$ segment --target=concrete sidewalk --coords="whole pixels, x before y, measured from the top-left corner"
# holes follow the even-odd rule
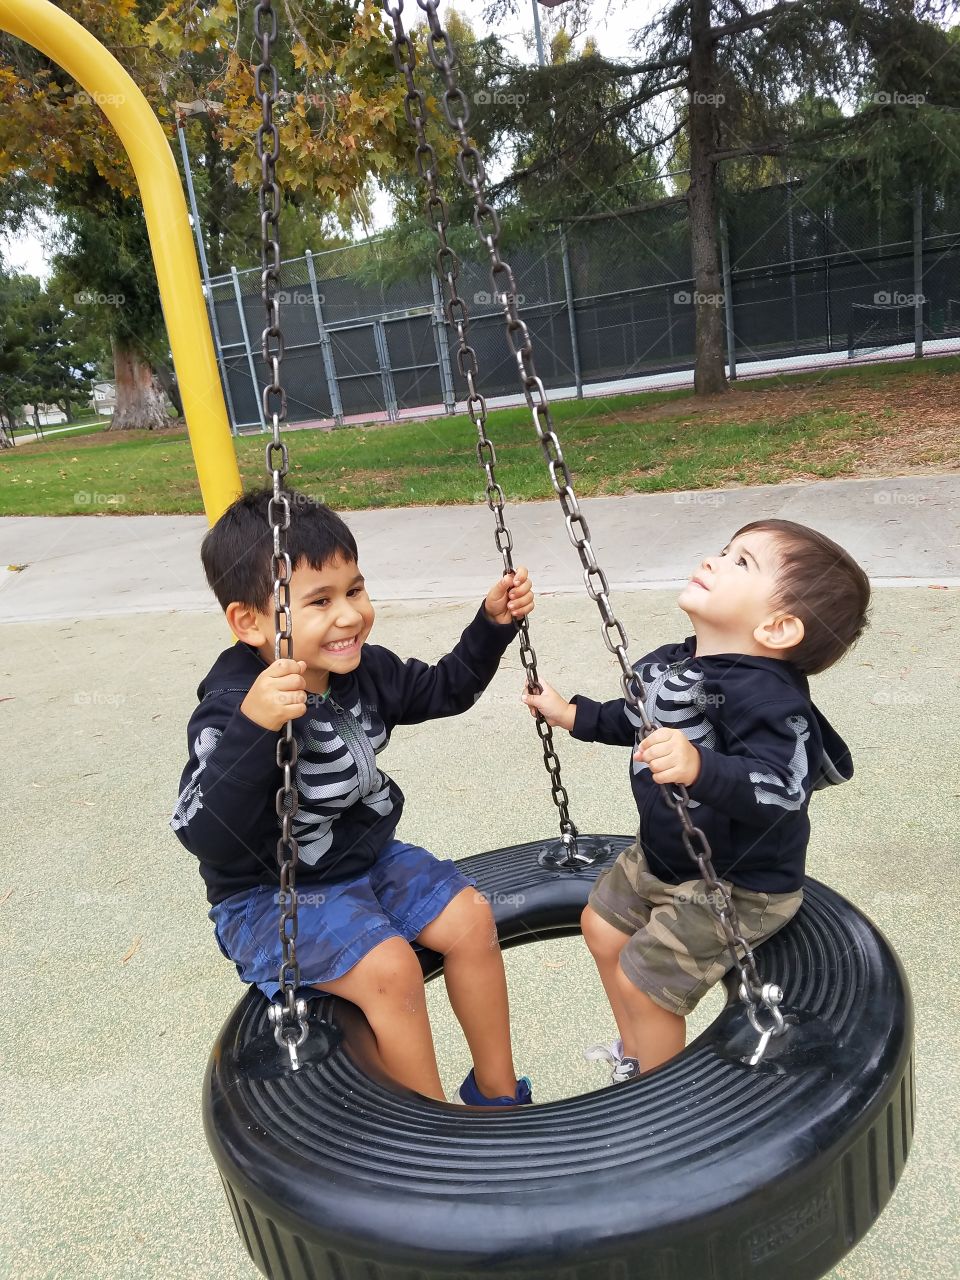
[[[742,488],[590,499],[583,502],[597,555],[615,591],[671,585],[685,580],[702,555],[719,547],[740,526],[756,518],[776,516],[812,525],[848,548],[879,586],[911,581],[960,584],[960,474]],[[203,579],[198,548],[207,524],[202,517],[76,517],[0,518],[0,565],[26,565],[22,572],[0,572],[0,623],[170,610],[213,611],[217,606]],[[345,513],[360,547],[362,565],[375,601],[482,597],[500,561],[493,547],[493,519],[485,504],[470,506],[426,507]],[[516,562],[528,564],[539,592],[584,590],[579,561],[569,540],[557,500],[509,504],[506,517],[514,535]]]
[[[239,1242],[201,1129],[200,1087],[210,1048],[242,988],[215,946],[196,867],[169,830],[197,683],[227,639],[222,617],[210,611],[194,558],[203,522],[137,519],[0,521],[1,563],[29,563],[31,569],[3,575],[0,717],[5,744],[0,925],[10,977],[0,1035],[4,1108],[0,1274],[22,1280],[252,1280],[258,1274]],[[587,506],[598,548],[614,583],[685,577],[694,559],[750,518],[775,511],[822,527],[862,558],[876,578],[938,584],[878,588],[867,635],[839,666],[812,681],[815,700],[851,747],[857,771],[852,783],[816,794],[808,870],[856,903],[883,929],[905,964],[916,1003],[917,1131],[905,1175],[876,1227],[831,1273],[832,1280],[943,1280],[959,1275],[956,1061],[960,1060],[958,789],[960,711],[958,617],[957,477],[729,491],[712,504],[656,499],[599,500]],[[485,696],[463,717],[399,729],[382,761],[408,795],[403,836],[452,857],[554,833],[556,822],[535,732],[518,699],[523,672],[514,648]],[[498,568],[486,509],[360,513],[351,517],[379,605],[374,640],[433,661],[454,642]],[[520,947],[506,954],[517,1064],[533,1078],[538,1103],[601,1087],[603,1070],[580,1059],[582,1045],[611,1037],[613,1024],[590,958],[579,938]],[[536,652],[544,675],[565,692],[615,697],[617,677],[556,511],[526,503],[513,522],[544,592],[534,616]],[[557,744],[576,822],[585,831],[631,831],[635,820],[624,756],[562,735]],[[672,590],[622,590],[616,601],[636,653],[688,633]],[[443,1082],[451,1094],[470,1063],[441,985],[432,985],[429,1000]],[[691,1037],[717,1015],[716,991],[698,1008]],[[411,578],[435,602],[400,601]],[[77,617],[81,608],[124,610],[108,617]],[[126,561],[122,601],[109,585]],[[638,578],[630,548],[651,576]]]

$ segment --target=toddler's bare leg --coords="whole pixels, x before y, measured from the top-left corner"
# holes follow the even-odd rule
[[[645,993],[633,985],[620,966],[620,953],[631,937],[611,925],[587,905],[581,917],[583,935],[594,958],[620,1032],[625,1056],[637,1058],[642,1071],[646,1071],[658,1066],[681,1051],[685,1042],[685,1019],[662,1008]]]
[[[685,1019],[659,1005],[649,996],[632,983],[619,965],[615,977],[622,1004],[627,1010],[628,1030],[623,1033],[624,1055],[637,1058],[642,1071],[649,1071],[680,1053],[685,1043]]]
[[[444,977],[452,1008],[463,1030],[472,1054],[477,1086],[486,1097],[513,1097],[517,1086],[510,1039],[508,996],[503,962],[491,909],[481,894],[472,887],[460,892],[436,918],[418,935],[417,942],[444,955]]]
[[[427,1012],[422,971],[412,947],[400,937],[391,937],[372,949],[343,977],[318,985],[319,989],[344,998],[360,1007],[374,1032],[385,1068],[395,1079],[424,1096],[444,1100]]]
[[[616,976],[619,971],[620,949],[630,941],[630,935],[611,925],[588,905],[581,914],[581,927],[584,939],[594,959],[621,1036],[625,1045],[629,1026],[629,1012],[622,1000]]]

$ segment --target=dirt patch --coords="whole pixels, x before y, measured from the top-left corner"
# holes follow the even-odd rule
[[[778,424],[815,412],[850,415],[859,420],[854,438],[843,432],[834,438],[829,431],[816,442],[806,443],[783,453],[780,460],[800,464],[805,460],[822,464],[855,453],[842,474],[866,477],[896,474],[923,474],[960,468],[960,374],[921,372],[907,376],[891,377],[887,386],[872,386],[838,380],[799,386],[772,380],[732,387],[727,393],[701,398],[689,397],[649,408],[603,416],[599,421],[639,424],[668,420],[679,429],[724,422]],[[808,478],[821,478],[815,471]],[[800,470],[794,478],[805,478]]]

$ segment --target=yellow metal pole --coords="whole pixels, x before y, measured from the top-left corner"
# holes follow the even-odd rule
[[[47,0],[0,0],[0,28],[32,45],[63,67],[103,110],[119,136],[134,169],[144,209],[164,315],[206,514],[211,524],[243,490],[221,389],[183,190],[171,148],[148,102],[126,70],[85,28]]]

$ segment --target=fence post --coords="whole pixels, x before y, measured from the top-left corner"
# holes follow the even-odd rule
[[[308,248],[305,252],[316,320],[318,328],[322,357],[330,395],[332,413],[337,426],[343,426],[344,418],[331,342],[324,323],[312,252]]]
[[[824,218],[823,222],[824,234],[824,260],[827,348],[828,353],[833,350],[831,290],[831,273],[830,258],[832,251],[832,205],[828,204],[824,209]]]
[[[729,247],[725,214],[721,210],[720,217],[720,235],[722,282],[724,296],[725,322],[727,337],[727,354],[729,370],[728,379],[733,382],[737,377],[735,343],[732,280],[729,257]]]
[[[795,262],[794,207],[794,196],[792,184],[788,183],[787,190],[787,214],[788,246],[790,265],[790,280],[792,321],[792,327],[794,347],[794,354],[799,354],[796,276]]]
[[[583,398],[583,387],[574,303],[572,279],[567,240],[564,228],[560,227],[560,239],[564,282],[570,333],[572,357],[575,378],[577,398]]]
[[[915,345],[914,358],[919,359],[923,357],[924,334],[923,329],[923,301],[922,288],[924,271],[923,264],[923,190],[921,185],[917,184],[914,189],[913,218],[914,282],[914,337]]]
[[[189,158],[185,137],[185,129],[182,119],[178,118],[177,127],[191,211],[211,325],[215,346],[215,354],[220,371],[228,410],[231,435],[237,435],[237,418],[233,404],[229,378],[225,363],[212,289]]]
[[[435,273],[431,272],[431,281],[434,305],[433,317],[432,321],[438,357],[438,366],[446,413],[453,416],[456,411],[456,398],[454,378],[451,364],[448,337],[446,327],[440,283]]]
[[[249,371],[253,386],[258,415],[262,432],[267,430],[262,401],[262,389],[259,384],[254,364],[253,357],[236,267],[232,265],[230,269]]]
[[[378,318],[373,321],[374,337],[381,368],[380,370],[385,403],[389,421],[394,422],[399,421],[399,409],[390,361],[389,350],[383,318]]]

